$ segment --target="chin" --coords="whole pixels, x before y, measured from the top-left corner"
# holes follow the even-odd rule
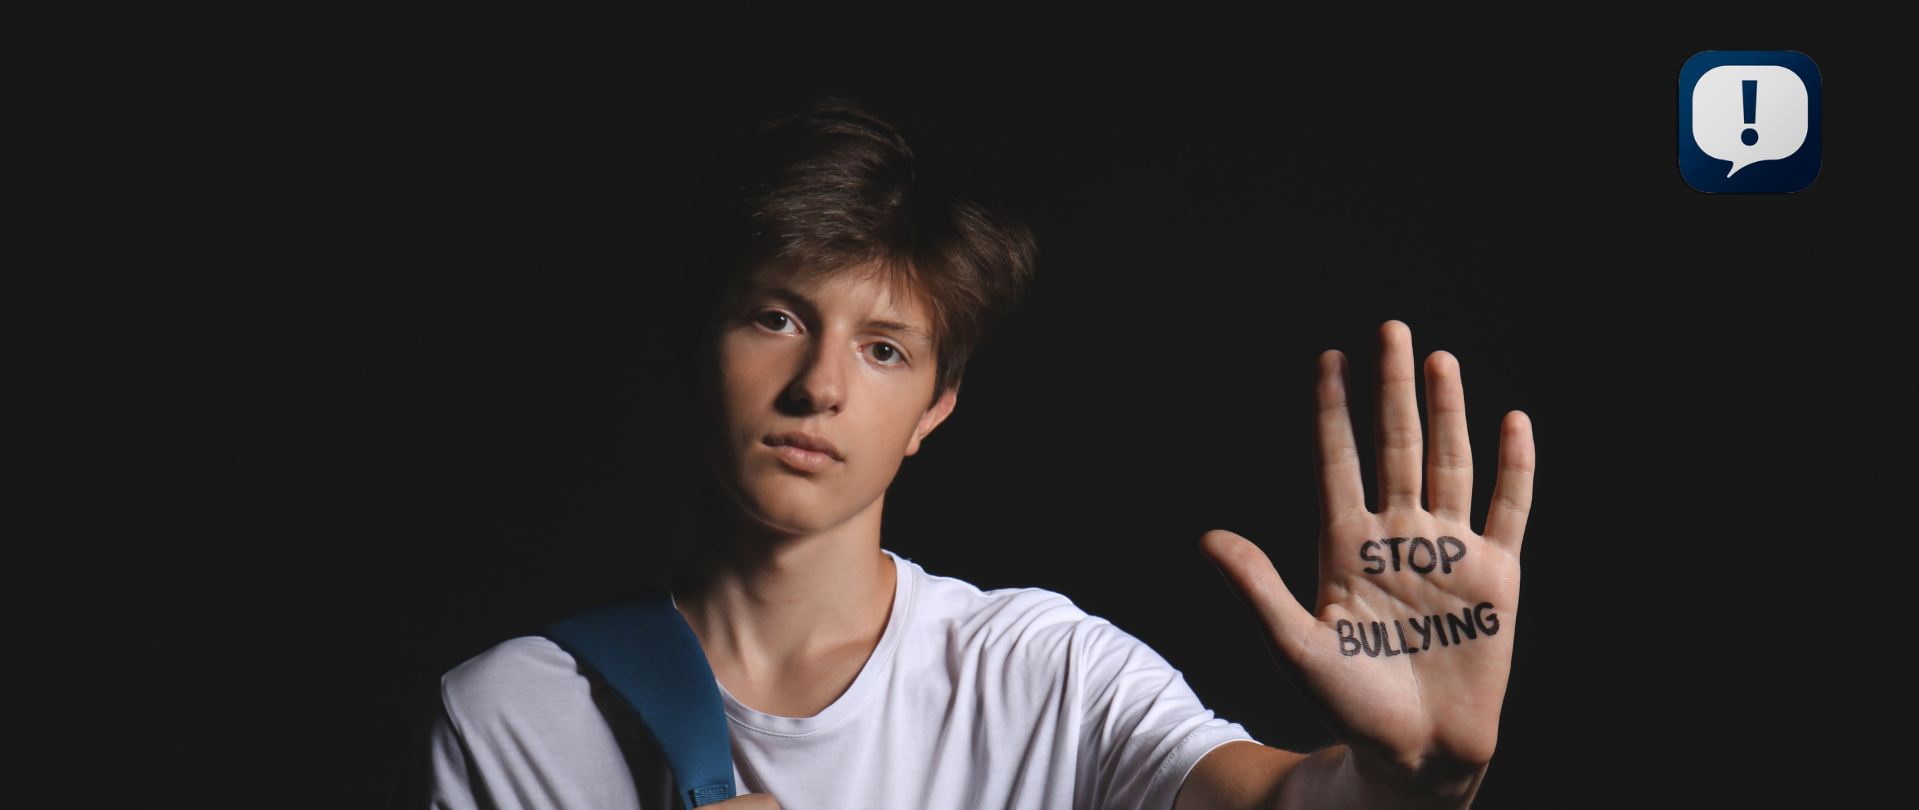
[[[792,534],[810,534],[829,529],[844,522],[858,512],[858,508],[838,508],[833,493],[810,481],[783,474],[776,474],[746,484],[740,493],[739,504],[748,515],[769,528]]]
[[[768,528],[787,534],[800,535],[811,535],[831,528],[843,522],[849,515],[821,514],[820,510],[801,507],[788,509],[776,508],[748,510],[749,516]]]

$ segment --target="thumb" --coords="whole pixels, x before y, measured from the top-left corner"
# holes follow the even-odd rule
[[[1262,627],[1278,663],[1288,667],[1303,659],[1308,640],[1319,623],[1292,595],[1268,557],[1255,545],[1237,534],[1222,530],[1212,530],[1203,535],[1200,541],[1201,552],[1213,562]]]

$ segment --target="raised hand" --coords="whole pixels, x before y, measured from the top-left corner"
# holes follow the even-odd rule
[[[1294,599],[1265,555],[1253,544],[1231,532],[1210,531],[1200,543],[1261,623],[1275,660],[1349,751],[1359,778],[1385,794],[1468,801],[1494,751],[1517,625],[1521,541],[1531,501],[1534,453],[1530,422],[1522,412],[1510,412],[1502,422],[1498,474],[1483,536],[1469,526],[1473,474],[1459,365],[1449,353],[1434,353],[1424,362],[1432,452],[1425,454],[1415,391],[1414,356],[1409,328],[1393,320],[1379,330],[1377,461],[1380,510],[1368,511],[1348,406],[1345,357],[1334,350],[1320,356],[1316,392],[1316,448],[1321,514],[1319,582],[1315,609],[1310,614]]]

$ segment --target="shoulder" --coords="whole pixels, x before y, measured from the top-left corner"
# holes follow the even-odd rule
[[[953,646],[999,649],[1029,657],[1068,658],[1089,651],[1107,652],[1135,648],[1151,655],[1144,645],[1098,616],[1091,616],[1062,594],[1041,588],[1016,588],[984,590],[962,580],[928,574],[913,564],[915,587],[919,589],[914,610],[923,612],[914,622],[943,630]]]
[[[564,707],[586,708],[593,706],[592,685],[572,657],[552,641],[537,635],[507,640],[447,672],[441,679],[441,692],[446,711],[456,726],[510,724],[513,717],[539,716]]]
[[[1039,588],[1011,588],[986,591],[964,580],[925,573],[917,564],[908,564],[916,591],[914,609],[922,614],[918,619],[969,633],[985,633],[990,635],[1019,634],[1056,626],[1073,624],[1093,619],[1063,595]]]
[[[492,799],[477,806],[519,807],[672,807],[658,798],[671,796],[656,749],[624,747],[628,722],[617,710],[609,714],[605,691],[583,674],[574,659],[554,642],[539,636],[510,639],[450,670],[440,680],[448,732],[439,745],[446,760],[459,757],[459,766],[448,766],[440,779],[451,793],[466,789],[453,786],[468,783]]]

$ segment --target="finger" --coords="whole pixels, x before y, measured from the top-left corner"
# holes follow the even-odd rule
[[[1438,516],[1466,523],[1470,516],[1473,475],[1471,451],[1465,414],[1463,383],[1458,362],[1450,353],[1441,351],[1431,354],[1425,363],[1426,387],[1428,402],[1428,424],[1432,433],[1432,447],[1426,462],[1426,488],[1429,511]]]
[[[739,796],[735,798],[715,803],[708,806],[722,810],[779,810],[779,803],[769,794],[757,793]]]
[[[1391,508],[1415,508],[1419,506],[1422,442],[1417,405],[1412,347],[1409,327],[1395,320],[1386,322],[1379,330],[1378,403],[1376,426],[1376,440],[1381,512]]]
[[[1365,511],[1364,488],[1348,404],[1346,358],[1339,351],[1327,351],[1320,356],[1315,391],[1316,423],[1316,470],[1321,500],[1321,516],[1324,523],[1330,524],[1347,514]]]
[[[1296,662],[1302,660],[1313,630],[1318,626],[1317,620],[1292,596],[1267,556],[1256,546],[1239,535],[1224,530],[1214,530],[1203,535],[1200,542],[1202,553],[1212,561],[1263,628],[1276,658],[1282,667],[1296,668]]]
[[[1535,449],[1529,417],[1519,410],[1507,414],[1502,423],[1499,453],[1499,469],[1484,534],[1487,539],[1515,554],[1519,552],[1531,504],[1535,462]]]

